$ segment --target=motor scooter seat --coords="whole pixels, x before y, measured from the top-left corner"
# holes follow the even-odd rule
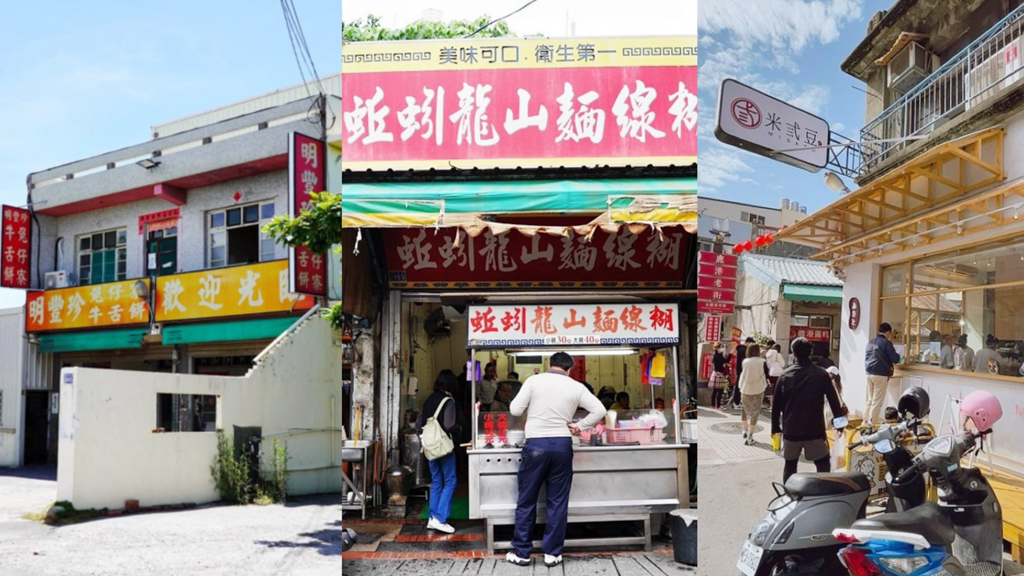
[[[939,506],[931,502],[927,502],[921,505],[904,512],[894,513],[887,513],[864,519],[856,520],[851,527],[857,529],[886,530],[915,533],[921,535],[932,545],[950,546],[955,538],[955,531],[951,520],[943,514]]]
[[[785,487],[788,492],[799,497],[824,496],[835,495],[852,494],[857,492],[870,490],[870,484],[868,479],[863,473],[857,472],[836,473],[794,474],[785,482]]]

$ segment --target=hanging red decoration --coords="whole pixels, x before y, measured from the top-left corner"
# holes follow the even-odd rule
[[[753,243],[749,240],[748,240],[744,242],[743,241],[742,246],[744,250],[752,250],[753,248]]]
[[[759,235],[754,239],[754,244],[759,247],[762,247],[766,243],[763,235]]]
[[[769,244],[773,242],[775,240],[774,239],[771,233],[766,233],[764,236],[765,244]]]
[[[742,250],[741,244],[734,244],[731,249],[733,253],[740,253]]]

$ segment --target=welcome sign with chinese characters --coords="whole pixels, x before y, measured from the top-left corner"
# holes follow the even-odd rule
[[[161,322],[259,314],[307,309],[313,305],[313,296],[297,296],[289,291],[289,268],[286,260],[278,260],[251,265],[222,268],[158,277],[155,308],[156,320]]]
[[[523,305],[471,306],[468,311],[468,347],[479,347],[615,345],[633,345],[678,344],[680,327],[678,304],[662,304],[644,303],[638,304]]]
[[[513,38],[349,43],[342,46],[343,82],[346,96],[343,108],[343,162],[346,169],[494,167],[586,165],[689,164],[696,162],[697,84],[697,46],[695,37],[645,37],[637,38]]]
[[[647,288],[682,288],[684,276],[687,234],[681,226],[664,228],[662,236],[649,228],[637,236],[624,227],[612,233],[596,230],[589,242],[581,235],[560,236],[538,233],[530,238],[515,230],[495,234],[488,229],[474,238],[455,228],[430,229],[426,228],[384,230],[390,286],[396,288],[574,288],[579,287],[602,288],[640,287]]]
[[[0,287],[25,289],[29,287],[30,277],[30,268],[31,226],[29,210],[3,205],[0,223],[0,231],[2,235],[0,254]]]
[[[326,186],[324,146],[321,140],[293,132],[289,134],[289,173],[290,177],[289,198],[289,216],[295,218],[310,201],[310,193],[324,191]],[[314,253],[304,245],[289,248],[289,288],[290,292],[316,295],[325,297],[327,288],[326,277],[326,262],[323,254]]]
[[[134,286],[139,281],[145,283],[148,291],[149,279],[115,282],[43,291],[29,291],[26,298],[26,332],[35,332],[116,326],[126,326],[149,323],[149,315],[147,302],[137,297]]]

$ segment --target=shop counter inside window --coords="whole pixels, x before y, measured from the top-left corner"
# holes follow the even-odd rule
[[[640,409],[638,410],[609,410],[604,419],[592,428],[581,431],[580,435],[573,438],[574,445],[591,446],[641,446],[674,443],[673,427],[674,423],[668,411],[653,409]],[[492,411],[480,411],[477,418],[476,449],[521,448],[525,441],[526,422],[529,416],[528,412],[518,417],[506,411]],[[580,409],[572,420],[576,422],[586,417],[587,411]]]
[[[893,325],[892,339],[901,355],[905,367],[925,366],[973,373],[982,376],[995,375],[1021,378],[1024,359],[1024,249],[1017,240],[1006,239],[882,268],[881,320]]]

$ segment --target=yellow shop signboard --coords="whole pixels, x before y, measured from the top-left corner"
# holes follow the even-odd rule
[[[312,296],[299,296],[288,292],[288,263],[286,259],[256,264],[199,271],[158,277],[155,307],[156,321],[168,322],[234,316],[253,315],[311,308],[313,304]]]
[[[149,321],[148,307],[145,299],[138,296],[135,286],[136,282],[143,282],[146,287],[143,295],[149,291],[149,279],[140,279],[42,291],[29,291],[26,298],[26,333],[62,330],[145,324]]]

